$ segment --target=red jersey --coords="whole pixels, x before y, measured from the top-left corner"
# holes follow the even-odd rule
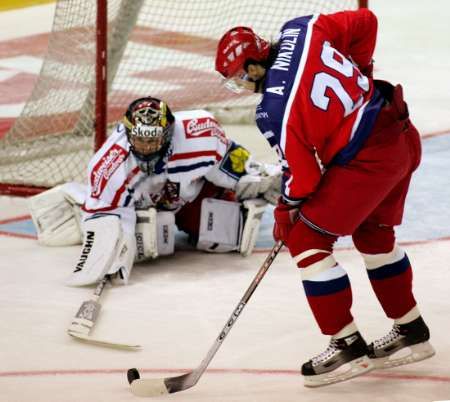
[[[355,11],[346,11],[328,15],[314,15],[297,18],[287,22],[280,31],[277,56],[267,72],[262,99],[257,108],[256,123],[267,140],[277,151],[286,171],[283,192],[286,201],[295,203],[314,192],[321,178],[321,165],[326,167],[334,163],[345,164],[354,157],[371,131],[376,118],[384,100],[373,85],[373,81],[359,72],[370,65],[376,41],[377,23],[375,15],[365,8]]]

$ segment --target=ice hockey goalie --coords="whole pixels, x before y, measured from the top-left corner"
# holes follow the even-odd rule
[[[253,161],[249,152],[243,147],[226,137],[223,129],[211,114],[203,110],[172,112],[164,101],[151,97],[136,99],[129,105],[122,122],[118,124],[108,139],[92,158],[88,166],[88,184],[66,183],[29,199],[29,205],[32,217],[38,232],[38,240],[42,245],[58,246],[82,243],[80,256],[69,279],[69,285],[82,286],[98,282],[107,274],[111,275],[116,283],[127,283],[134,262],[174,253],[175,235],[177,230],[187,233],[191,242],[197,249],[210,252],[225,252],[236,251],[245,256],[249,255],[254,247],[262,215],[268,202],[275,203],[280,191],[281,170],[278,166],[264,164]]]

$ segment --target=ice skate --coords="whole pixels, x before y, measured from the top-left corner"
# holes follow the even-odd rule
[[[304,385],[307,387],[317,387],[347,380],[365,373],[373,369],[374,365],[367,355],[368,351],[366,343],[358,331],[346,337],[335,339],[332,338],[328,348],[322,353],[302,365],[302,374],[304,377]]]
[[[376,340],[368,346],[369,354],[368,354],[376,368],[388,368],[408,364],[428,358],[435,354],[435,350],[428,341],[430,336],[429,329],[421,317],[419,317],[408,324],[395,324],[390,332],[382,338]]]

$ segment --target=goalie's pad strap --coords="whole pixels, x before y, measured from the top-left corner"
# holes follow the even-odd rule
[[[68,285],[75,286],[81,286],[93,284],[101,280],[111,267],[116,257],[117,252],[122,240],[122,231],[119,217],[115,215],[102,215],[98,217],[93,216],[84,222],[84,240],[79,259],[71,276],[68,280]]]
[[[199,239],[197,245],[197,249],[212,252],[225,252],[238,250],[242,228],[242,215],[240,205],[241,203],[216,199],[212,198],[206,198],[202,200]]]
[[[38,242],[43,245],[50,246],[64,246],[80,244],[82,239],[80,227],[80,208],[68,193],[64,192],[64,186],[57,186],[52,189],[32,197],[28,198],[28,206],[32,219],[37,231],[38,238]]]
[[[239,250],[243,256],[247,256],[251,254],[255,246],[259,230],[262,217],[267,205],[266,201],[262,199],[252,199],[248,200],[244,200],[243,204],[245,211],[244,215],[246,215],[245,220],[240,247]]]

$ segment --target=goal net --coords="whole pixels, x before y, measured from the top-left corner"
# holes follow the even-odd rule
[[[229,92],[220,85],[220,78],[214,70],[214,58],[217,41],[226,30],[237,25],[249,25],[263,37],[269,40],[274,39],[282,23],[293,17],[319,12],[327,13],[345,9],[356,9],[360,5],[358,0],[284,0],[277,3],[272,0],[168,0],[164,1],[138,0],[107,0],[107,125],[107,133],[95,133],[96,53],[97,3],[104,0],[59,0],[56,5],[53,26],[49,39],[49,46],[38,80],[28,101],[13,126],[0,140],[0,193],[19,193],[21,189],[31,193],[69,181],[85,182],[87,163],[98,144],[122,116],[128,104],[135,98],[148,95],[164,99],[174,111],[183,109],[204,108],[211,110],[222,123],[251,122],[258,96],[245,94],[239,96]]]

